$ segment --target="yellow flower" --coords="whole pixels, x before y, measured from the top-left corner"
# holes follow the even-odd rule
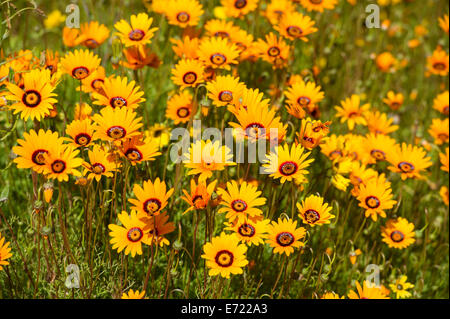
[[[266,219],[258,220],[254,220],[250,219],[241,221],[237,219],[232,223],[225,223],[228,227],[224,228],[227,230],[231,230],[237,235],[240,240],[248,245],[252,245],[259,246],[259,244],[264,244],[264,239],[267,238],[268,227],[270,220]]]
[[[396,280],[393,284],[389,284],[390,287],[394,293],[396,293],[397,298],[407,298],[411,296],[411,293],[407,290],[411,288],[415,288],[413,284],[407,282],[407,276],[403,275],[401,277]]]
[[[37,134],[35,130],[23,133],[24,139],[18,139],[17,142],[19,145],[12,148],[13,152],[18,155],[13,161],[16,163],[18,168],[30,168],[39,173],[42,173],[46,164],[44,155],[55,149],[59,148],[63,145],[64,139],[59,137],[58,132],[53,132],[50,130],[44,131],[41,128]]]
[[[9,265],[9,262],[6,260],[8,259],[12,256],[11,252],[11,248],[9,247],[10,243],[11,242],[5,242],[5,237],[2,237],[1,232],[0,234],[0,271],[3,270],[3,266]]]
[[[259,38],[255,45],[255,49],[259,56],[261,58],[265,61],[271,63],[273,68],[281,68],[286,66],[289,58],[290,47],[281,37],[277,37],[274,33],[270,32],[269,34],[265,36],[265,40]]]
[[[338,0],[300,0],[301,5],[305,8],[306,8],[308,12],[315,11],[319,12],[323,12],[325,8],[326,9],[331,10],[337,5]]]
[[[449,148],[448,146],[445,150],[445,154],[443,153],[439,153],[440,161],[442,165],[441,168],[444,171],[449,172]]]
[[[351,132],[357,124],[367,125],[366,117],[368,112],[370,108],[370,104],[365,104],[361,105],[361,97],[355,94],[350,97],[342,101],[341,102],[341,107],[335,105],[335,109],[337,110],[336,118],[337,117],[341,118],[341,123],[347,122],[348,127]]]
[[[191,169],[190,170],[187,175],[195,175],[199,174],[199,182],[211,177],[214,171],[219,171],[224,170],[226,166],[234,165],[236,164],[232,161],[233,155],[230,149],[225,145],[221,146],[219,140],[212,143],[210,139],[206,141],[202,140],[194,142],[189,149],[189,153],[182,154],[184,158],[183,162],[186,167]]]
[[[110,230],[110,243],[113,244],[112,248],[117,249],[118,253],[122,252],[124,250],[125,255],[131,254],[132,258],[137,254],[142,256],[142,243],[149,245],[151,244],[151,238],[148,234],[149,230],[146,226],[146,223],[139,219],[136,211],[131,211],[130,216],[126,211],[122,211],[118,216],[119,219],[123,226],[121,226],[114,224],[109,224],[108,227]]]
[[[286,107],[289,113],[297,118],[301,119],[305,117],[305,109],[311,110],[313,108],[324,98],[324,94],[321,90],[321,86],[317,86],[312,82],[304,82],[303,80],[295,82],[289,87],[285,93],[287,99],[286,103],[288,104]]]
[[[81,32],[77,40],[77,42],[81,43],[88,48],[91,49],[97,48],[99,46],[108,39],[110,32],[108,28],[104,24],[100,24],[96,21],[92,21],[90,22],[81,24],[80,28]]]
[[[427,58],[427,70],[432,74],[443,76],[447,76],[449,71],[449,55],[440,47],[438,47],[434,52],[433,50],[433,54]]]
[[[119,168],[119,164],[114,162],[110,160],[110,153],[106,151],[99,145],[94,145],[93,150],[88,151],[89,162],[84,162],[83,165],[85,168],[84,174],[88,180],[95,178],[98,183],[102,176],[109,177],[113,177],[113,173]]]
[[[333,292],[327,292],[323,294],[320,298],[321,299],[345,299],[345,296],[340,297],[339,295]]]
[[[448,90],[440,94],[434,99],[433,104],[433,108],[437,110],[443,114],[447,116],[449,115],[449,92]]]
[[[392,125],[393,120],[392,118],[388,118],[386,114],[385,113],[381,113],[378,111],[374,111],[376,112],[368,112],[366,115],[366,119],[368,128],[371,133],[378,134],[382,134],[387,135],[397,130],[398,130],[399,126],[397,125]]]
[[[127,293],[123,293],[121,299],[144,299],[145,291],[139,292],[138,290],[134,291],[131,288]]]
[[[199,22],[201,16],[204,12],[202,5],[196,0],[173,0],[168,2],[166,7],[164,10],[166,16],[170,24],[179,26],[183,28],[190,26],[196,26]]]
[[[83,163],[83,159],[75,156],[79,155],[79,151],[74,149],[74,147],[70,146],[62,145],[58,145],[49,152],[43,155],[45,159],[45,164],[43,173],[50,179],[57,179],[60,181],[68,181],[70,175],[77,176],[81,176],[81,174],[76,168],[80,167]]]
[[[236,181],[233,180],[227,183],[227,189],[218,188],[217,192],[221,197],[221,205],[224,206],[217,211],[220,213],[227,212],[226,217],[230,222],[234,222],[236,218],[241,222],[254,217],[262,216],[263,213],[261,209],[256,207],[266,204],[266,198],[260,196],[262,192],[258,191],[256,187],[244,181],[242,184],[238,185]]]
[[[92,52],[86,49],[87,50],[76,50],[73,52],[68,52],[61,60],[61,65],[65,73],[69,74],[75,79],[80,81],[88,77],[91,73],[95,71],[100,64],[100,58]]]
[[[356,280],[355,285],[356,283],[357,292],[356,292],[352,290],[348,293],[348,297],[351,299],[390,299],[389,297],[385,295],[381,287],[374,286],[374,285],[367,281],[364,281],[363,286],[363,288]]]
[[[333,208],[326,203],[325,204],[323,198],[319,196],[314,195],[310,195],[304,200],[302,200],[301,204],[297,203],[296,205],[299,212],[299,216],[304,223],[308,224],[313,227],[316,225],[330,224],[330,219],[332,219],[336,216],[329,213]]]
[[[266,156],[264,167],[266,173],[270,174],[270,177],[276,179],[280,178],[281,183],[293,181],[300,183],[305,182],[306,176],[309,173],[306,169],[314,159],[307,159],[311,152],[305,152],[304,146],[292,144],[290,150],[288,144],[284,144],[283,146],[276,146],[274,151],[267,155]]]
[[[404,249],[410,245],[415,242],[414,224],[408,222],[405,218],[400,217],[395,220],[390,220],[386,223],[386,227],[381,228],[382,232],[383,242],[387,243],[390,248]]]
[[[235,44],[231,43],[226,39],[215,37],[202,40],[198,49],[199,58],[203,62],[206,67],[210,67],[214,69],[223,69],[230,70],[230,65],[238,63],[237,59],[239,56],[239,52],[238,48]]]
[[[375,221],[377,221],[378,214],[385,219],[386,215],[385,210],[391,209],[398,201],[392,200],[393,196],[392,191],[390,187],[390,183],[386,180],[384,174],[380,174],[377,178],[373,178],[369,180],[366,184],[360,184],[359,189],[359,193],[357,197],[359,202],[359,206],[365,209],[365,216],[370,217]]]
[[[275,30],[276,30],[283,36],[288,39],[293,40],[299,39],[307,43],[309,40],[307,36],[319,30],[314,27],[315,23],[310,17],[295,11],[286,13],[281,21],[280,19],[278,24],[274,26]]]
[[[139,136],[142,134],[137,130],[144,125],[140,122],[142,118],[136,118],[137,114],[133,112],[133,110],[126,107],[120,108],[104,107],[100,112],[100,114],[96,114],[92,117],[96,125],[97,125],[94,137],[107,141],[116,142],[123,141],[134,136]]]
[[[132,15],[130,19],[130,23],[123,19],[116,23],[114,26],[118,32],[115,33],[120,39],[123,44],[127,47],[133,46],[137,46],[142,47],[147,44],[150,44],[153,37],[154,33],[159,28],[150,28],[154,18],[149,17],[146,13],[140,13],[137,15]]]
[[[245,84],[239,81],[238,77],[234,77],[230,75],[225,76],[217,76],[215,80],[207,83],[206,87],[208,91],[208,97],[211,99],[213,104],[218,107],[222,106],[226,106],[228,104],[237,104],[238,100],[241,96],[245,88]]]
[[[128,83],[128,79],[125,77],[116,76],[118,77],[114,77],[106,78],[101,86],[102,90],[102,94],[94,92],[92,96],[95,100],[92,104],[99,105],[109,106],[113,108],[118,108],[125,107],[131,109],[136,109],[139,105],[141,103],[145,101],[145,98],[143,98],[144,92],[140,88],[133,80]]]
[[[426,157],[427,153],[420,147],[414,146],[410,144],[402,143],[401,148],[398,144],[393,152],[388,153],[387,158],[388,162],[393,166],[389,166],[388,169],[394,172],[401,173],[402,180],[409,178],[421,179],[425,178],[420,173],[433,164],[430,157]]]
[[[203,65],[200,61],[192,59],[181,59],[172,71],[172,75],[171,79],[175,84],[180,86],[181,90],[187,87],[195,87],[199,84],[205,82],[203,77],[204,73],[204,69]]]
[[[300,240],[305,237],[306,231],[304,227],[297,228],[297,221],[293,221],[288,219],[283,219],[279,218],[277,222],[273,221],[269,226],[268,233],[269,233],[268,237],[266,241],[270,246],[274,248],[273,253],[283,254],[284,253],[288,256],[293,253],[295,248],[303,247],[305,244]]]
[[[5,96],[7,100],[13,101],[13,103],[8,107],[14,110],[14,114],[20,113],[20,117],[25,120],[29,119],[33,120],[35,119],[39,121],[47,115],[49,115],[52,108],[57,101],[54,97],[56,97],[56,93],[53,93],[55,87],[51,82],[49,70],[43,70],[35,69],[23,75],[23,88],[11,83],[7,82],[6,85],[9,92]]]
[[[53,10],[47,17],[44,21],[44,25],[46,29],[50,29],[54,28],[58,26],[62,23],[66,21],[66,16],[62,14],[59,10]]]
[[[449,119],[447,118],[443,120],[436,118],[437,119],[432,119],[432,123],[428,131],[430,135],[434,138],[434,143],[437,145],[442,145],[443,143],[448,144],[449,142]]]
[[[235,18],[239,18],[243,16],[256,9],[259,0],[221,0],[221,4],[223,7],[227,16],[230,17]]]
[[[66,130],[66,134],[71,137],[70,141],[72,146],[77,147],[86,147],[90,146],[93,141],[95,140],[94,136],[94,132],[95,128],[89,118],[82,120],[74,120],[67,126]]]
[[[200,256],[206,260],[206,265],[209,269],[209,276],[221,275],[222,277],[229,278],[231,274],[243,274],[243,268],[248,264],[245,254],[247,250],[247,245],[239,243],[239,239],[236,234],[232,234],[228,235],[222,232],[220,236],[213,237],[211,242],[206,243],[203,247],[204,254]]]
[[[151,216],[157,215],[166,207],[168,200],[174,192],[173,188],[167,190],[166,183],[158,178],[153,182],[149,180],[143,182],[143,187],[137,184],[133,185],[133,192],[137,199],[129,199],[128,201],[134,205],[132,209],[146,215]]]
[[[122,145],[119,149],[121,155],[123,156],[134,166],[139,163],[146,161],[151,161],[155,160],[155,157],[163,154],[159,150],[159,145],[155,143],[149,138],[142,140],[140,136],[135,136],[124,141]]]

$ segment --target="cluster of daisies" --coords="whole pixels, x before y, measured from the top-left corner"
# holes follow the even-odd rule
[[[294,46],[298,41],[308,42],[310,35],[318,31],[313,20],[306,14],[300,13],[300,6],[308,12],[334,9],[339,0],[269,0],[262,13],[273,29],[262,38],[256,39],[252,34],[233,23],[233,19],[244,19],[259,6],[259,0],[222,0],[215,17],[204,23],[202,36],[189,34],[186,29],[198,26],[205,9],[198,0],[154,0],[146,6],[152,11],[165,16],[169,24],[183,32],[182,36],[170,40],[176,60],[171,71],[171,80],[176,88],[168,98],[164,116],[175,124],[191,130],[194,119],[216,117],[235,129],[234,139],[253,143],[263,141],[278,144],[265,157],[261,164],[266,175],[283,185],[288,183],[302,191],[308,182],[308,173],[316,158],[322,156],[328,159],[331,185],[344,192],[350,192],[368,219],[386,218],[399,203],[388,179],[389,172],[398,173],[401,179],[425,179],[432,161],[428,153],[431,144],[401,143],[389,136],[399,128],[395,119],[371,106],[362,95],[353,94],[336,106],[336,119],[347,124],[348,134],[330,134],[332,121],[320,121],[320,103],[326,98],[321,86],[299,74],[281,78],[282,88],[272,87],[270,100],[258,89],[250,88],[240,80],[237,66],[244,61],[254,62],[260,60],[272,66],[274,72],[289,69],[295,61]],[[64,27],[62,34],[64,46],[75,49],[64,54],[46,50],[40,58],[25,50],[14,53],[0,67],[0,106],[34,125],[12,149],[17,167],[45,176],[44,196],[48,202],[54,182],[68,182],[73,175],[76,184],[100,183],[106,179],[115,179],[118,174],[127,174],[130,166],[145,165],[169,151],[168,128],[158,126],[147,129],[141,114],[146,100],[138,78],[131,80],[125,75],[108,74],[94,50],[110,38],[110,28],[93,20],[77,29]],[[330,224],[334,217],[332,208],[320,194],[309,195],[296,204],[296,215],[274,218],[274,210],[263,211],[267,203],[258,181],[228,175],[228,168],[236,165],[231,149],[217,142],[201,140],[191,144],[188,152],[183,155],[190,189],[182,189],[185,213],[204,212],[208,215],[215,209],[226,218],[221,234],[213,238],[214,221],[207,219],[210,239],[203,247],[203,254],[210,276],[240,274],[249,263],[246,253],[249,246],[269,245],[275,254],[289,255],[304,246],[309,228]],[[109,224],[112,248],[127,255],[142,255],[142,245],[170,245],[166,236],[175,230],[175,224],[170,219],[175,191],[161,177],[133,185],[130,212],[123,210],[117,217],[121,224]],[[158,29],[147,13],[140,13],[114,23],[113,39],[121,44],[123,59],[111,61],[113,68],[141,69],[147,66],[156,68],[162,63],[149,46]],[[449,172],[449,121],[448,90],[436,96],[433,107],[442,117],[434,119],[428,131],[436,146],[442,148],[440,159],[442,170]],[[402,217],[387,220],[380,230],[380,237],[390,248],[403,249],[415,242],[414,224]],[[448,54],[440,46],[426,62],[429,75],[448,76]],[[56,89],[61,82],[71,80],[81,99],[71,110],[61,106],[63,97],[57,96]],[[348,298],[388,298],[389,290],[364,283],[348,294]],[[376,64],[381,71],[388,72],[400,64],[389,52],[376,57]],[[51,129],[42,129],[43,120],[55,117],[63,112],[64,134]],[[394,111],[400,109],[404,99],[402,94],[391,91],[383,101]],[[299,123],[293,142],[288,142],[288,124],[282,121],[282,113]],[[409,296],[404,290],[413,287],[403,275],[391,288],[401,296]],[[0,268],[12,254],[0,236]],[[448,205],[448,188],[443,185],[440,192],[444,202]],[[448,34],[448,15],[439,21],[441,26]],[[130,291],[124,298],[143,297],[144,293]],[[218,183],[217,175],[226,172],[227,183]],[[341,298],[330,291],[322,298]],[[366,127],[366,134],[355,133],[357,127]],[[355,250],[350,257],[353,264],[360,251]],[[283,101],[284,107],[274,107],[274,101]],[[88,94],[90,103],[83,102]]]

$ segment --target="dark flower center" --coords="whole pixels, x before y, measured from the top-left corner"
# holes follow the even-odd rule
[[[126,130],[123,127],[119,126],[112,126],[114,127],[110,127],[107,131],[107,135],[111,138],[115,139],[119,139],[123,138],[126,134]]]
[[[64,161],[60,160],[56,160],[51,164],[51,168],[54,173],[62,173],[66,168],[66,163]]]
[[[44,165],[45,163],[45,159],[44,154],[48,153],[48,151],[47,150],[39,149],[35,151],[34,151],[31,157],[32,162],[38,165]]]
[[[120,108],[124,106],[127,106],[127,100],[121,97],[114,97],[110,99],[110,105],[114,108]]]
[[[293,235],[294,234],[292,234],[288,232],[281,232],[283,233],[279,233],[276,237],[276,241],[280,246],[284,247],[289,246],[293,243],[295,239]]]
[[[143,205],[143,210],[147,213],[151,215],[158,211],[161,207],[162,205],[160,200],[155,198],[151,198],[151,199],[146,200]]]
[[[140,228],[136,227],[133,228],[132,228],[127,232],[127,236],[128,240],[134,243],[140,241],[142,238],[144,234],[142,230]]]
[[[41,101],[41,97],[40,93],[34,90],[28,90],[23,94],[22,101],[27,107],[33,108],[39,105]]]
[[[228,267],[232,265],[234,260],[234,256],[233,255],[230,251],[226,250],[222,250],[218,252],[215,257],[215,260],[218,265],[222,267]]]
[[[97,48],[99,45],[99,43],[94,39],[87,39],[84,43],[85,46],[91,49]]]
[[[197,76],[196,73],[192,72],[187,72],[183,77],[183,82],[186,84],[192,84],[197,80]]]
[[[88,144],[91,140],[91,136],[85,133],[81,133],[77,135],[76,135],[74,139],[75,143],[81,146],[84,146]]]
[[[100,163],[96,163],[92,165],[92,172],[97,175],[99,175],[105,172],[106,169],[104,165]]]
[[[398,167],[402,172],[407,173],[411,173],[415,168],[412,163],[406,162],[400,162],[398,165]]]
[[[233,99],[233,95],[231,91],[227,91],[221,91],[218,96],[219,100],[223,102],[227,102],[227,103],[232,101]]]
[[[317,211],[312,209],[307,209],[309,210],[305,211],[304,216],[306,220],[309,224],[312,224],[319,220],[320,220],[320,215]]]
[[[187,118],[185,117],[189,116],[190,112],[189,108],[185,107],[180,107],[177,111],[177,113],[176,111],[178,117],[183,118]]]
[[[281,51],[280,50],[278,47],[274,46],[268,49],[268,55],[271,57],[275,57],[279,55]]]
[[[365,198],[365,203],[369,208],[374,209],[379,207],[380,206],[380,202],[378,198],[374,196],[369,196]]]
[[[311,99],[305,96],[302,96],[297,99],[297,103],[301,106],[304,107],[310,104],[311,103]]]
[[[238,232],[241,236],[246,237],[252,237],[255,235],[256,231],[254,227],[255,226],[253,226],[249,224],[243,224],[238,228]]]
[[[128,36],[130,40],[135,41],[139,41],[143,39],[145,35],[145,32],[142,30],[139,29],[135,29],[131,31]]]
[[[439,71],[442,71],[446,69],[446,64],[445,64],[441,62],[438,62],[433,64],[433,68]]]
[[[247,208],[247,203],[245,201],[238,199],[236,200],[234,200],[231,204],[231,208],[237,212],[242,212],[246,210]]]
[[[239,9],[243,9],[247,4],[247,0],[236,0],[234,4],[235,8]]]
[[[297,26],[289,26],[286,30],[286,31],[288,35],[297,38],[295,37],[300,37],[303,32],[301,28]]]
[[[393,241],[397,243],[398,243],[404,240],[404,234],[401,232],[397,230],[396,230],[392,232],[390,236],[392,240]]]
[[[370,153],[372,157],[373,157],[377,160],[381,161],[386,159],[385,151],[384,153],[383,151],[376,149],[372,149]]]
[[[143,156],[141,152],[138,149],[134,148],[130,148],[125,152],[125,156],[131,161],[138,161],[142,160]]]
[[[89,69],[83,66],[79,66],[81,67],[77,67],[72,70],[72,75],[75,79],[80,80],[84,79],[85,78],[89,75]]]
[[[186,12],[182,12],[178,13],[176,17],[177,21],[181,23],[185,23],[189,21],[190,19],[190,15]]]
[[[210,60],[213,64],[217,65],[221,65],[225,63],[227,59],[226,58],[223,54],[219,53],[214,53],[216,54],[211,55]]]
[[[279,172],[283,175],[288,176],[292,175],[296,173],[298,169],[298,167],[296,163],[291,161],[289,161],[281,164],[279,168]]]

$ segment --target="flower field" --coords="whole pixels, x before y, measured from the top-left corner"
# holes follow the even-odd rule
[[[0,299],[440,299],[449,298],[449,4],[443,0],[179,0],[43,1],[7,0],[0,2]]]

